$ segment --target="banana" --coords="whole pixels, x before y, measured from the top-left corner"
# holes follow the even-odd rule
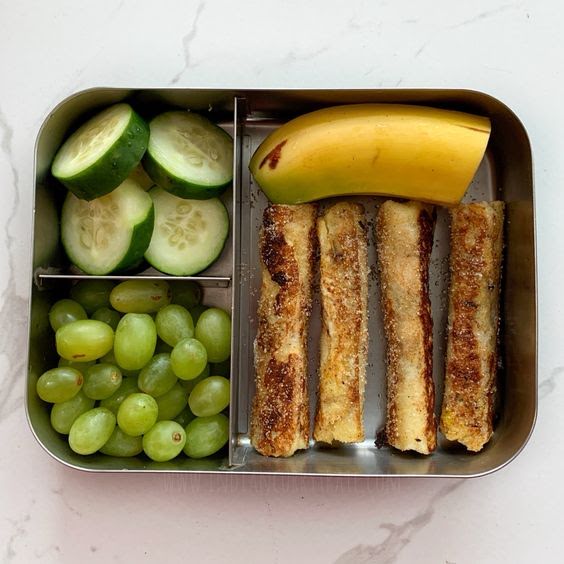
[[[478,167],[486,149],[491,129],[490,119],[465,113],[428,107],[390,104],[359,104],[331,107],[305,114],[286,123],[270,134],[257,149],[250,161],[250,171],[270,201],[275,203],[292,204],[308,202],[334,196],[351,195],[382,195],[414,199],[451,206],[460,202]]]

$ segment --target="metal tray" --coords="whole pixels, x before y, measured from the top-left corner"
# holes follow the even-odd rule
[[[100,471],[228,472],[266,474],[367,476],[471,477],[491,473],[511,461],[526,444],[535,423],[537,404],[536,351],[536,306],[532,153],[526,132],[520,121],[503,103],[488,95],[470,90],[394,89],[368,90],[294,90],[126,89],[99,88],[77,93],[60,103],[45,120],[38,135],[35,158],[35,194],[33,278],[30,314],[29,366],[26,406],[31,429],[44,449],[62,463],[81,470]],[[312,446],[288,459],[275,459],[259,456],[248,443],[249,404],[254,392],[252,345],[256,331],[256,307],[259,286],[258,231],[266,200],[249,175],[247,164],[258,144],[275,127],[295,116],[328,105],[363,102],[414,103],[461,110],[489,116],[492,121],[492,134],[486,154],[465,197],[466,201],[501,199],[507,204],[502,300],[501,363],[499,381],[499,401],[494,436],[481,453],[470,454],[440,437],[437,451],[429,457],[375,447],[376,432],[384,426],[385,404],[385,380],[383,337],[372,235],[369,254],[371,272],[369,288],[370,332],[369,363],[365,410],[366,442],[334,449]],[[48,308],[78,276],[70,271],[56,240],[61,191],[49,178],[49,165],[58,146],[75,121],[100,107],[126,99],[150,113],[168,105],[206,112],[234,136],[234,188],[224,196],[233,223],[229,241],[220,260],[199,276],[184,278],[197,280],[204,288],[204,303],[231,309],[233,328],[231,371],[232,388],[229,447],[222,454],[203,460],[178,459],[167,463],[153,463],[144,458],[122,459],[96,455],[85,457],[74,454],[63,437],[50,428],[48,408],[35,395],[35,382],[42,372],[53,365],[53,338],[47,320]],[[431,296],[434,324],[434,371],[437,412],[440,407],[444,366],[448,256],[448,213],[439,208],[431,266]],[[314,409],[319,326],[319,303],[315,299],[310,334],[310,391]],[[380,198],[360,198],[372,219]],[[149,269],[136,275],[116,277],[120,279],[157,276],[178,281]]]

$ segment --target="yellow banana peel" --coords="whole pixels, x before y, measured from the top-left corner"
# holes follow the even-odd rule
[[[277,203],[296,204],[334,196],[351,195],[382,195],[420,200],[428,202],[450,205],[460,202],[480,163],[486,149],[491,129],[490,119],[465,113],[428,107],[390,104],[360,104],[331,107],[305,114],[286,123],[270,134],[255,152],[250,162],[250,171],[270,201]]]

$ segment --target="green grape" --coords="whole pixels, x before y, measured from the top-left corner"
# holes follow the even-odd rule
[[[159,311],[161,308],[169,304],[171,300],[171,292],[169,284],[163,280],[127,280],[117,285],[112,291],[110,297],[110,302],[113,308],[118,311],[124,313],[150,313]]]
[[[187,380],[194,379],[204,370],[207,363],[207,355],[205,347],[197,340],[192,338],[187,338],[182,340],[176,345],[171,353],[171,362],[173,371],[180,379]]]
[[[226,378],[219,376],[210,376],[197,384],[189,395],[189,405],[192,412],[197,416],[209,416],[218,414],[229,405],[230,397],[230,383]]]
[[[158,407],[157,403],[153,397],[147,394],[141,393],[133,393],[124,399],[119,407],[117,415],[117,422],[122,431],[131,436],[136,436],[144,434],[154,425],[157,420],[158,412]]]
[[[194,325],[195,323],[196,325],[202,313],[208,309],[208,306],[206,306],[202,304],[199,304],[189,309],[189,311],[192,317]]]
[[[195,415],[190,411],[189,407],[186,407],[181,413],[174,418],[174,422],[175,421],[180,424],[184,429],[188,423],[192,421],[195,417]]]
[[[118,390],[122,382],[122,374],[118,367],[111,364],[102,363],[89,367],[84,374],[84,380],[83,391],[87,397],[97,400],[102,400],[110,397]]]
[[[81,389],[74,397],[67,401],[53,405],[50,416],[51,426],[58,432],[62,434],[68,434],[75,420],[82,414],[94,407],[95,401],[87,397]]]
[[[157,344],[155,350],[155,354],[160,353],[169,353],[172,351],[173,347],[169,345],[160,339],[158,338],[157,340]]]
[[[100,450],[101,453],[112,456],[121,457],[132,457],[141,453],[143,450],[142,436],[133,437],[126,434],[116,425],[112,434],[108,440]]]
[[[198,417],[189,423],[186,428],[186,442],[184,448],[184,453],[191,458],[201,458],[212,455],[223,447],[227,442],[229,438],[229,420],[224,414],[217,414],[212,416]]]
[[[63,299],[54,303],[49,312],[49,321],[53,330],[56,331],[65,324],[78,320],[88,319],[85,309],[77,302],[69,299]]]
[[[137,370],[143,368],[151,359],[154,353],[157,337],[155,324],[152,318],[147,314],[141,314],[127,313],[120,321],[115,335],[114,348],[114,352],[117,363],[120,367],[126,370]]]
[[[230,357],[231,351],[231,320],[229,315],[224,311],[218,308],[210,308],[201,314],[196,325],[195,332],[195,336],[204,346],[208,354],[208,359],[210,362],[219,363],[224,361]]]
[[[196,384],[209,376],[210,376],[210,364],[208,363],[202,372],[195,378],[191,380],[179,380],[179,382],[188,394],[192,391]]]
[[[99,362],[102,363],[110,364],[118,366],[117,360],[116,360],[114,351],[113,349],[105,355],[99,359]],[[139,370],[126,370],[122,368],[124,367],[119,367],[121,370],[123,376],[133,377],[133,376],[137,377],[139,373]]]
[[[85,362],[97,359],[103,356],[111,350],[114,342],[114,333],[110,326],[100,321],[87,319],[72,322],[65,325],[58,329],[55,335],[57,353],[62,357],[68,360]]]
[[[188,394],[178,382],[169,391],[156,399],[158,407],[158,420],[171,420],[178,416],[186,407],[188,402]]]
[[[182,450],[185,444],[186,438],[186,434],[184,428],[174,421],[158,421],[143,437],[143,449],[146,455],[153,460],[158,462],[169,461],[176,457]]]
[[[49,370],[42,374],[38,380],[36,386],[37,393],[42,400],[52,403],[58,403],[65,402],[71,399],[79,392],[83,384],[83,376],[81,372],[71,367],[58,367]]]
[[[210,363],[210,373],[214,375],[225,376],[223,377],[229,378],[230,374],[230,360],[229,358],[224,361],[219,363]]]
[[[87,313],[90,314],[103,307],[108,307],[110,303],[109,300],[110,293],[115,284],[110,280],[86,279],[80,281],[71,288],[70,294],[71,298],[83,306]]]
[[[100,401],[100,407],[105,407],[117,415],[119,407],[125,398],[133,393],[137,393],[140,391],[137,384],[137,378],[127,377],[122,379],[122,382],[118,390],[109,397]]]
[[[72,450],[79,454],[85,455],[94,453],[104,446],[112,434],[116,424],[116,417],[110,410],[100,407],[98,407],[85,412],[78,417],[74,422],[69,433],[69,444]]]
[[[172,370],[169,353],[162,353],[154,356],[149,362],[141,371],[139,375],[138,384],[139,388],[144,392],[156,398],[168,392],[174,385],[177,381],[177,377]]]
[[[187,309],[179,305],[168,305],[163,308],[157,313],[155,321],[158,335],[164,342],[174,347],[180,341],[185,338],[193,337],[194,333],[194,325],[190,314]]]
[[[90,366],[94,365],[97,361],[93,360],[85,362],[73,361],[60,357],[58,363],[58,367],[70,367],[75,368],[81,372],[86,370]]]
[[[187,309],[197,306],[201,302],[202,294],[202,289],[197,283],[190,281],[184,281],[182,282],[179,281],[171,283],[172,297],[172,303],[180,305]]]
[[[107,307],[103,307],[98,309],[92,314],[91,318],[96,320],[101,321],[107,324],[115,331],[119,322],[121,318],[120,314],[116,311]]]

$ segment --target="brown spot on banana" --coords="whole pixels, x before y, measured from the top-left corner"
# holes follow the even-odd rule
[[[376,150],[371,162],[371,163],[373,167],[376,163],[380,155],[380,149],[376,149]]]
[[[287,143],[287,138],[274,147],[263,159],[259,166],[260,170],[267,162],[270,169],[275,169],[280,159],[282,147]]]

